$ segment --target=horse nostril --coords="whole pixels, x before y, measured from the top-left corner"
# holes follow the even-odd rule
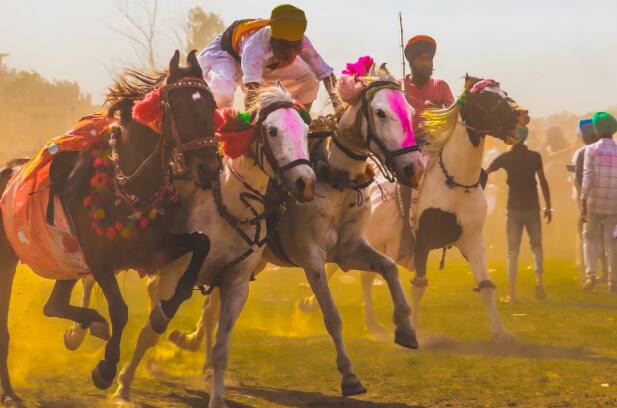
[[[408,165],[403,168],[406,177],[409,178],[413,177],[415,174],[414,168],[413,165]]]
[[[303,192],[306,186],[306,185],[305,181],[301,178],[298,178],[295,183],[296,187],[298,192],[301,193]]]

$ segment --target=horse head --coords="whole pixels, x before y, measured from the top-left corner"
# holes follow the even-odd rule
[[[368,148],[388,170],[395,174],[398,181],[402,184],[412,187],[417,186],[424,170],[424,166],[417,145],[412,123],[413,109],[406,100],[400,86],[389,72],[384,63],[376,70],[372,70],[370,78],[375,80],[365,85],[359,93],[360,111],[356,111],[356,115],[363,115],[364,120],[362,124],[361,130]],[[345,122],[346,118],[342,117],[341,123]],[[347,120],[356,120],[349,118]]]
[[[187,55],[187,67],[179,67],[180,54],[177,49],[169,64],[169,72],[165,85],[160,89],[161,107],[163,113],[161,131],[168,145],[173,147],[172,162],[176,171],[182,173],[188,170],[194,182],[202,188],[209,188],[213,179],[218,175],[222,168],[217,139],[215,133],[219,124],[214,97],[204,80],[201,68],[198,63],[194,50]]]
[[[483,79],[466,75],[465,80],[465,91],[457,103],[461,105],[460,112],[461,118],[470,130],[481,136],[488,134],[500,139],[509,144],[514,144],[519,141],[515,129],[527,126],[530,120],[528,111],[515,102],[500,86],[498,82],[488,79]]]
[[[295,103],[290,95],[281,85],[277,85],[263,88],[259,91],[252,102],[251,109],[256,118],[256,137],[252,147],[257,162],[264,171],[272,178],[277,178],[299,202],[307,202],[313,199],[316,181],[316,176],[309,160],[308,149],[308,114],[299,104]]]

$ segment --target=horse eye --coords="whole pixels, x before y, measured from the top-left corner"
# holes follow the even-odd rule
[[[380,109],[376,111],[376,115],[380,118],[386,118],[386,115],[384,111]]]
[[[278,133],[278,132],[277,128],[273,127],[269,128],[268,128],[267,132],[269,136],[273,138],[277,137]]]

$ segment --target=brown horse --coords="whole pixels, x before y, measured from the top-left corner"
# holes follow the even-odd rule
[[[176,51],[170,62],[168,74],[154,78],[134,72],[116,81],[108,95],[110,106],[107,115],[118,118],[118,126],[108,133],[115,170],[115,193],[122,197],[111,210],[115,219],[126,219],[137,210],[148,211],[155,197],[160,197],[163,188],[169,189],[169,178],[185,175],[198,186],[206,189],[221,170],[221,163],[215,136],[214,117],[216,106],[213,96],[202,78],[202,73],[193,51],[187,57],[188,67],[179,67],[180,52]],[[147,229],[137,229],[127,237],[119,235],[111,237],[95,233],[88,207],[84,206],[84,198],[91,192],[90,182],[94,173],[92,156],[88,150],[80,154],[73,152],[58,153],[53,159],[50,177],[53,193],[61,203],[72,231],[82,251],[87,268],[101,288],[108,303],[112,329],[104,357],[92,372],[92,378],[96,386],[102,389],[109,387],[115,377],[120,354],[120,342],[123,330],[128,318],[128,311],[118,286],[115,272],[131,268],[151,272],[192,251],[192,258],[187,271],[200,267],[209,250],[210,243],[207,237],[199,233],[175,235],[170,232],[179,206],[178,200],[170,200],[156,218],[150,220]],[[9,242],[7,221],[12,222],[12,211],[2,211],[0,230],[0,380],[2,388],[1,402],[6,406],[19,407],[23,404],[11,386],[7,364],[9,340],[7,321],[11,290],[18,258],[15,245]],[[100,328],[106,326],[105,319],[94,310],[69,305],[70,296],[78,277],[58,277],[50,298],[44,309],[45,315],[68,319],[80,324],[85,328],[99,324],[98,336],[104,336]],[[155,105],[155,109],[160,109],[160,126],[146,126],[132,118],[134,102],[141,99],[155,89],[160,93],[160,105]],[[0,190],[4,193],[13,177],[17,177],[22,168],[16,166],[4,170],[0,175]],[[176,306],[162,303],[162,307],[168,317],[175,314]],[[170,174],[170,160],[173,164],[174,174]]]

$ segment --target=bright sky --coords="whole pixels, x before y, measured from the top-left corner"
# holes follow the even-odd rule
[[[401,73],[399,40],[398,11],[403,11],[405,37],[422,32],[434,36],[438,43],[435,75],[449,82],[455,93],[460,93],[464,72],[497,79],[510,95],[530,109],[534,117],[565,111],[581,113],[617,106],[617,0],[517,0],[426,0],[422,2],[414,0],[295,0],[294,4],[304,9],[309,21],[307,35],[328,62],[339,72],[345,63],[367,54],[388,63],[393,72]],[[85,92],[91,93],[96,101],[101,100],[112,73],[134,60],[134,48],[107,26],[126,27],[114,9],[112,1],[72,0],[0,0],[0,52],[11,53],[5,63],[13,68],[39,71],[45,78],[77,81]],[[171,28],[190,7],[198,5],[221,16],[226,24],[240,18],[268,16],[271,9],[282,1],[259,0],[159,0],[161,32],[158,48],[159,62],[164,65],[175,47],[170,37]]]

